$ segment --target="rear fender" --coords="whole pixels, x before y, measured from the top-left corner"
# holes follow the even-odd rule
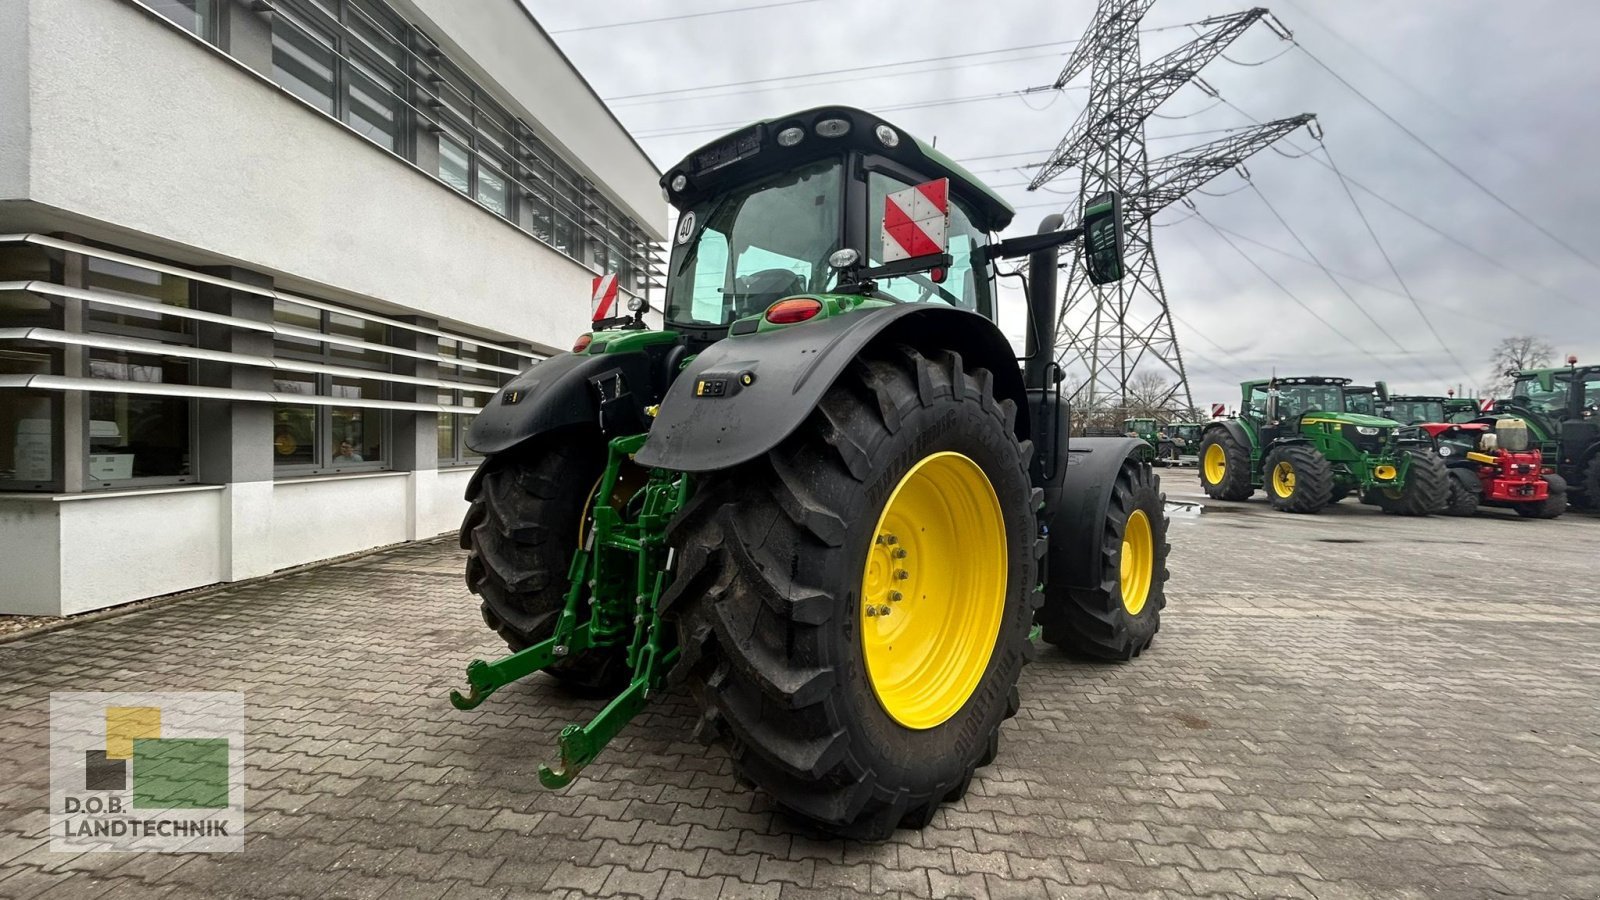
[[[1247,428],[1238,419],[1226,419],[1208,424],[1201,432],[1201,440],[1203,441],[1206,433],[1219,429],[1226,432],[1243,447],[1252,452],[1255,448],[1255,440]]]
[[[778,330],[731,337],[704,349],[667,392],[646,443],[634,456],[639,464],[689,472],[720,470],[752,460],[775,447],[796,430],[852,361],[876,347],[904,343],[930,352],[944,348],[959,353],[967,363],[992,371],[996,399],[1011,399],[1017,406],[1016,429],[1019,441],[1029,438],[1026,398],[1014,351],[995,325],[980,315],[954,308],[919,304],[903,304],[855,311]]]
[[[1455,465],[1447,466],[1448,474],[1457,481],[1462,488],[1473,494],[1482,494],[1482,483],[1477,473],[1475,464]]]
[[[1102,579],[1104,562],[1101,549],[1105,532],[1106,514],[1117,477],[1123,464],[1130,460],[1148,468],[1150,448],[1147,443],[1137,438],[1108,437],[1104,438],[1075,438],[1068,449],[1061,475],[1062,483],[1055,508],[1047,508],[1042,518],[1049,530],[1048,577],[1050,583],[1090,589],[1099,587]]]
[[[664,388],[660,360],[669,349],[652,347],[640,352],[589,354],[564,353],[548,358],[520,374],[496,393],[474,420],[465,440],[469,448],[485,456],[503,453],[539,435],[570,426],[588,424],[598,427],[607,438],[645,431],[645,407],[659,402]]]

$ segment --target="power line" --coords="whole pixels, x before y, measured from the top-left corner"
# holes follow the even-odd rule
[[[907,110],[1020,97],[1034,89],[1019,90],[951,98],[912,102],[902,104],[877,107],[878,112],[902,111]],[[749,124],[748,120],[705,124],[654,131],[647,130],[632,133],[634,137],[640,140],[717,132]]]
[[[1357,200],[1344,175],[1332,158],[1325,142],[1318,141],[1323,153],[1338,179],[1341,187],[1388,267],[1410,302],[1439,345],[1462,372],[1470,380],[1473,376],[1442,337],[1418,302]]]
[[[624,109],[639,106],[657,106],[665,104],[697,101],[785,90],[790,90],[857,82],[860,76],[852,74],[847,77],[789,85],[772,85],[688,96],[657,98],[641,98],[629,101],[611,103],[612,109]],[[1058,56],[1055,52],[1031,54],[1003,60],[977,60],[908,71],[883,73],[877,78],[892,78],[977,67],[1008,64]],[[788,78],[815,77],[820,76],[787,76]],[[896,65],[910,65],[913,63],[893,64]]]
[[[1346,334],[1324,318],[1251,257],[1208,218],[1202,213],[1197,213],[1197,219],[1211,227],[1213,231],[1249,264],[1293,302],[1309,314],[1325,327],[1346,342],[1381,365],[1388,365],[1370,350]]]
[[[1415,222],[1436,235],[1478,257],[1493,266],[1532,286],[1586,310],[1589,306],[1583,301],[1514,269],[1482,250],[1447,232],[1389,198],[1385,193],[1375,190],[1352,176],[1346,175],[1345,180],[1385,205]],[[1318,165],[1332,170],[1328,163],[1312,154],[1311,150],[1303,149],[1285,139],[1286,144]],[[1253,122],[1259,122],[1256,118],[1232,102],[1225,100],[1226,105]]]
[[[1317,266],[1316,262],[1233,230],[1212,223],[1212,228],[1232,237],[1291,260],[1313,267]],[[1370,281],[1352,273],[1330,268],[1328,269],[1344,280],[1399,297],[1405,297],[1402,293],[1390,287]],[[1472,313],[1450,308],[1446,309],[1452,315],[1470,319],[1490,326],[1499,327],[1504,324]],[[1437,303],[1432,305],[1445,306]]]
[[[865,72],[910,65],[970,58],[1005,53],[1065,46],[1077,43],[1077,39],[955,54],[949,54],[894,62],[855,66],[778,76],[774,76],[683,88],[645,92],[601,98],[607,102],[655,97],[709,90],[833,75]]]
[[[1528,166],[1526,161],[1478,131],[1476,125],[1432,94],[1390,67],[1329,24],[1311,13],[1294,0],[1283,0],[1302,17],[1314,23],[1326,33],[1359,55],[1381,72],[1466,127],[1466,129],[1486,145],[1498,150],[1509,159]]]
[[[716,84],[612,96],[601,98],[607,102],[646,97],[653,97],[730,87],[736,87],[830,75],[874,71],[908,65],[970,58],[1005,53],[1056,47],[1066,47],[1081,43],[1081,38],[954,54],[945,54],[917,59],[867,65],[860,65],[834,69],[758,78]],[[1143,29],[1138,33],[1148,34],[1190,27],[1187,23]]]
[[[1434,147],[1335,71],[1309,50],[1297,43],[1303,54],[1432,155],[1497,203],[1555,243],[1596,268],[1600,270],[1600,262],[1561,238],[1505,199]]]
[[[727,9],[682,14],[653,18],[552,30],[548,34],[561,34],[609,29],[712,16],[798,5],[818,2],[818,0],[782,0],[778,2]]]
[[[1371,324],[1403,353],[1410,352],[1362,306],[1328,269],[1326,265],[1266,197],[1253,180],[1246,179],[1246,184],[1284,229],[1311,259],[1340,292],[1362,315]]]

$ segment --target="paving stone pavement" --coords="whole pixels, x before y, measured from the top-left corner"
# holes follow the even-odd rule
[[[1348,502],[1318,517],[1272,514],[1260,499],[1174,519],[1169,608],[1153,651],[1128,665],[1079,664],[1048,648],[1024,674],[1022,711],[1005,728],[999,759],[927,828],[876,846],[816,838],[774,811],[765,795],[736,783],[724,752],[691,742],[692,701],[679,689],[654,704],[566,791],[544,791],[535,778],[563,723],[585,720],[598,703],[570,698],[541,676],[507,688],[474,712],[457,712],[444,699],[470,657],[498,652],[459,576],[462,555],[449,540],[412,545],[0,645],[0,897],[643,897],[819,898],[848,896],[1097,898],[1214,895],[1316,898],[1546,896],[1600,898],[1600,516],[1533,522],[1493,513],[1473,520],[1398,520]],[[52,854],[47,845],[47,714],[51,690],[242,690],[248,707],[248,836],[242,854]],[[1168,474],[1170,493],[1192,495],[1192,471]]]

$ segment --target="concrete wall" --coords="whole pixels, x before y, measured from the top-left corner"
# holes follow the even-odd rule
[[[0,52],[27,44],[28,102],[19,121],[0,126],[0,133],[28,132],[26,197],[35,204],[105,225],[109,234],[139,233],[159,243],[172,258],[219,257],[274,276],[279,287],[417,313],[525,339],[545,349],[564,348],[586,322],[592,273],[225,57],[153,15],[120,0],[10,0],[0,4],[2,17],[28,16],[24,35],[0,27]],[[16,77],[8,58],[0,62],[0,101]],[[510,50],[492,41],[486,49],[509,57]],[[0,122],[18,114],[15,105],[5,105]],[[510,7],[499,0],[462,7]]]
[[[27,103],[28,91],[29,40],[27,24],[28,8],[25,2],[0,2],[0,200],[27,196],[29,152]]]
[[[379,546],[407,540],[407,473],[382,473],[344,477],[322,477],[276,483],[273,493],[272,559],[275,570]]]
[[[465,513],[464,490],[472,469],[307,478],[299,480],[66,495],[0,495],[0,614],[71,615],[148,597],[253,577],[331,557],[454,531]]]
[[[456,48],[482,82],[498,84],[511,108],[520,107],[528,121],[543,132],[540,136],[564,151],[567,158],[590,175],[602,192],[654,232],[656,239],[665,239],[666,211],[659,184],[660,173],[550,38],[516,0],[390,0],[410,13],[409,17],[444,46]]]

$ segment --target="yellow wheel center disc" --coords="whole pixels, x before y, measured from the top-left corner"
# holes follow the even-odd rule
[[[1224,478],[1226,474],[1226,454],[1221,444],[1213,444],[1207,449],[1204,461],[1204,473],[1207,481],[1212,484],[1219,484]]]
[[[1293,467],[1288,461],[1282,461],[1275,466],[1273,472],[1273,487],[1279,497],[1288,498],[1294,493],[1296,478]]]
[[[998,636],[1007,594],[1007,538],[998,497],[982,469],[968,457],[954,452],[938,452],[919,461],[901,480],[886,503],[874,531],[862,578],[860,620],[863,653],[871,686],[886,712],[898,723],[912,729],[929,729],[946,721],[962,708],[982,679]]]
[[[1123,538],[1119,571],[1120,591],[1124,607],[1130,615],[1138,615],[1146,604],[1153,581],[1154,555],[1154,544],[1152,532],[1148,518],[1143,510],[1134,510],[1126,522]]]

